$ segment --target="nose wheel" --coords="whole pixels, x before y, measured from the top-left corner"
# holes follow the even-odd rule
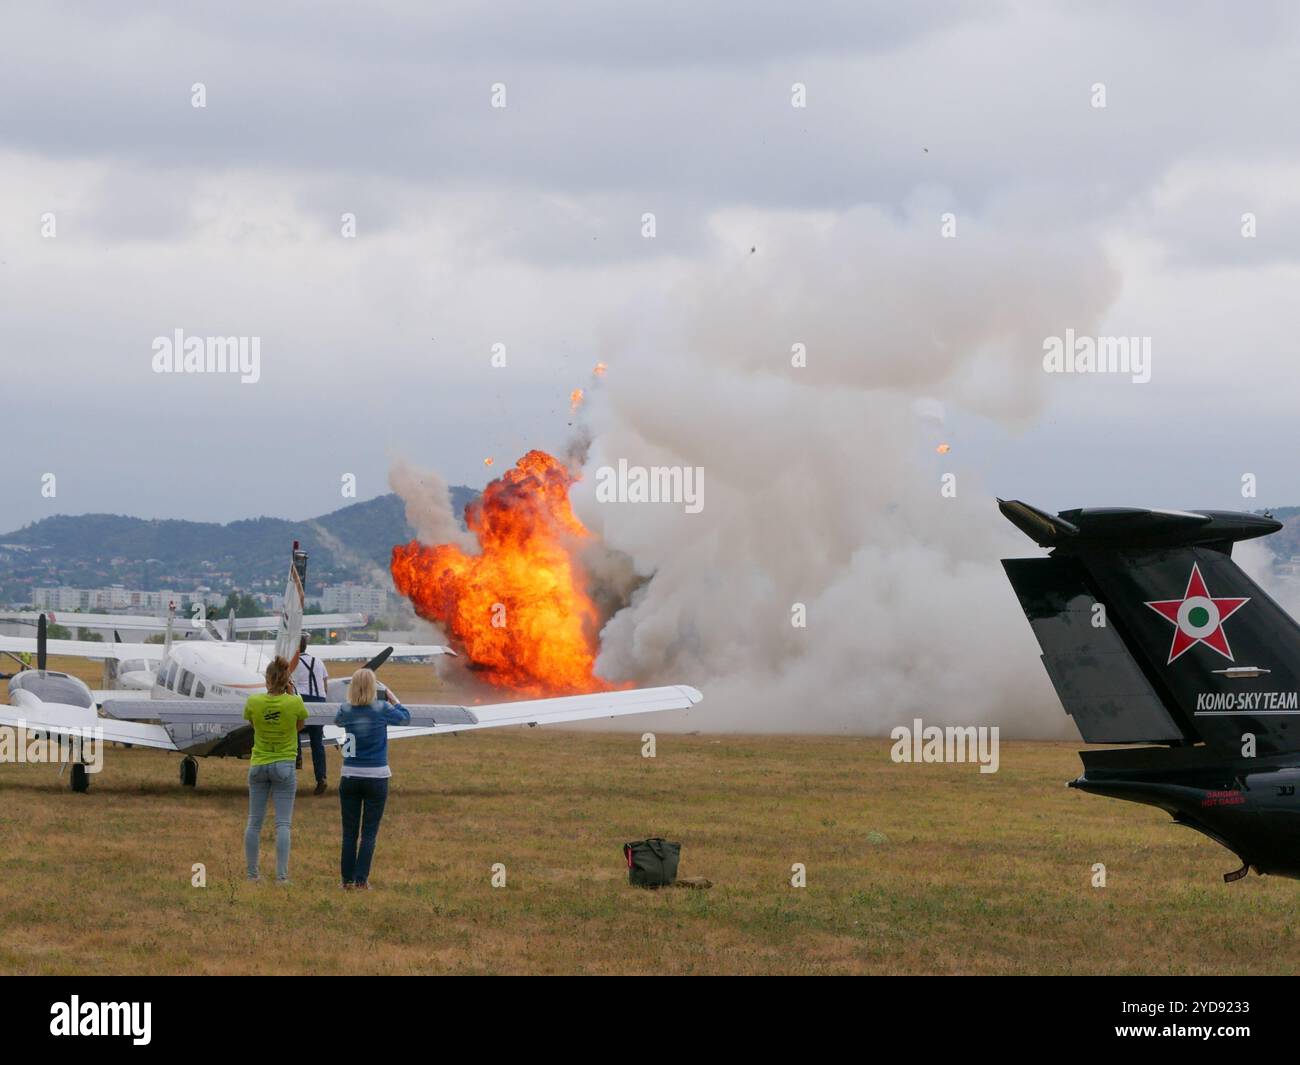
[[[88,790],[89,784],[89,776],[85,764],[78,762],[74,762],[71,766],[70,788],[77,793],[84,793]]]
[[[181,785],[187,787],[195,787],[197,783],[198,771],[198,762],[191,756],[186,756],[180,764],[179,774]]]

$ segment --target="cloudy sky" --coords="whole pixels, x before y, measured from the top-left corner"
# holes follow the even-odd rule
[[[354,473],[361,499],[380,493],[397,456],[473,486],[532,446],[560,449],[573,432],[568,397],[601,358],[630,378],[744,343],[747,373],[787,374],[792,342],[808,343],[807,374],[897,393],[900,404],[937,400],[899,449],[952,443],[951,464],[986,491],[1057,507],[1102,503],[1240,507],[1242,474],[1258,477],[1258,505],[1300,503],[1296,335],[1300,335],[1300,138],[1294,129],[1300,50],[1293,4],[985,3],[676,3],[614,5],[591,2],[175,4],[131,1],[112,5],[8,4],[0,37],[0,317],[6,452],[0,471],[0,532],[52,513],[110,512],[210,520],[319,514],[342,505],[340,478]],[[1152,338],[1152,381],[1043,374],[1041,338],[1066,331]],[[261,380],[153,372],[154,339],[179,329],[188,335],[259,337]],[[739,297],[727,279],[746,269],[766,279],[764,307]],[[657,410],[667,424],[684,417],[667,390]],[[873,384],[874,359],[892,368]]]

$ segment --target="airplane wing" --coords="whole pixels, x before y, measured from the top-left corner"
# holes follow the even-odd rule
[[[368,623],[368,617],[362,614],[304,614],[299,629],[358,628]],[[267,617],[235,618],[235,628],[237,632],[262,631],[275,631],[279,624],[279,616],[265,616]],[[212,620],[219,622],[215,615]]]
[[[368,661],[388,646],[394,647],[388,660],[397,661],[405,659],[422,658],[440,655],[457,655],[450,647],[441,645],[387,644],[358,641],[351,641],[334,644],[309,646],[309,653],[323,661]]]
[[[190,723],[240,724],[244,722],[242,702],[192,699],[112,698],[122,692],[110,692],[104,704],[105,713],[122,720],[155,720],[170,724]],[[466,708],[450,705],[426,705],[410,708],[414,720],[427,727],[427,732],[447,730],[436,726],[455,724],[463,726],[477,723],[477,717]],[[307,724],[333,726],[340,703],[306,703],[309,713]]]
[[[661,687],[607,692],[584,695],[461,707],[475,719],[422,728],[423,712],[449,709],[412,704],[405,707],[411,712],[413,725],[389,727],[389,739],[397,739],[448,732],[516,725],[543,725],[673,710],[686,710],[703,699],[702,693],[689,685],[675,685]]]
[[[155,633],[165,632],[167,625],[167,618],[148,615],[126,615],[44,611],[48,621],[70,627]],[[358,628],[368,623],[367,615],[356,613],[304,614],[301,629]],[[235,632],[275,631],[280,623],[277,616],[235,618]],[[42,612],[18,611],[0,611],[0,621],[36,625]],[[177,635],[204,626],[195,624],[195,619],[179,613],[173,622]],[[210,611],[206,620],[213,622],[224,631],[224,621],[216,611]]]
[[[703,698],[696,688],[681,685],[467,707],[454,705],[418,704],[406,705],[412,716],[412,725],[389,727],[389,739],[399,739],[458,731],[514,725],[560,724],[565,722],[689,708]],[[204,722],[226,724],[243,722],[243,703],[207,700],[108,699],[103,710],[115,718],[156,720],[168,723]],[[333,725],[338,703],[308,704],[308,724]]]
[[[163,725],[90,716],[86,708],[56,703],[45,703],[37,710],[0,704],[0,725],[62,735],[85,736],[87,728],[98,729],[104,740],[166,750],[178,750]]]
[[[157,633],[165,631],[166,619],[153,616],[98,614],[58,611],[43,611],[50,624],[56,623],[69,627],[82,627],[96,629],[117,629],[121,631],[139,631]],[[0,612],[0,621],[36,625],[42,612]],[[175,623],[177,630],[189,627],[189,618],[178,616]]]
[[[444,645],[383,644],[365,641],[350,641],[333,644],[310,644],[308,649],[310,654],[323,661],[369,661],[390,645],[394,648],[387,660],[396,661],[425,658],[439,655],[457,655],[453,649]],[[269,641],[236,641],[232,646],[247,648],[264,656],[268,662],[275,652],[277,646]]]
[[[47,641],[47,654],[97,659],[145,658],[154,661],[161,659],[164,647],[158,644],[126,643],[51,639]],[[310,653],[324,661],[368,661],[389,645],[360,641],[351,641],[328,645],[310,645]],[[441,645],[391,645],[395,648],[389,660],[420,659],[444,654],[455,655],[454,649]],[[0,636],[0,652],[37,654],[37,640],[33,637]],[[264,653],[269,657],[274,651],[275,645],[268,641],[238,641],[237,646]],[[184,626],[178,626],[176,630],[178,636],[185,632]]]
[[[46,641],[47,654],[99,659],[147,658],[155,661],[162,656],[162,646],[155,644],[132,644],[103,641],[89,641],[50,639]],[[20,654],[25,652],[34,656],[37,652],[37,642],[36,638],[0,636],[0,653]]]

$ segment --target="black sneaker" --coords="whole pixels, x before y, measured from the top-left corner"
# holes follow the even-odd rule
[[[328,783],[324,780],[320,780],[316,782],[314,794],[319,796],[323,794],[328,790]]]

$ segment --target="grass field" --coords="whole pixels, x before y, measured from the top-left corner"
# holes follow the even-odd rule
[[[1003,742],[999,773],[981,776],[975,766],[895,765],[885,739],[658,735],[657,758],[642,759],[639,735],[510,728],[392,745],[393,787],[368,893],[342,892],[337,885],[337,795],[298,795],[290,887],[243,881],[241,840],[246,810],[246,761],[201,759],[199,788],[180,788],[173,754],[110,748],[88,794],[74,795],[52,767],[0,765],[0,973],[1294,973],[1300,966],[1295,929],[1300,882],[1254,876],[1227,886],[1218,875],[1236,865],[1232,855],[1156,811],[1066,790],[1079,765],[1073,744]],[[651,833],[683,842],[682,874],[709,877],[713,889],[642,891],[627,886],[620,845]],[[385,668],[389,680],[411,701],[424,697],[415,667]],[[270,818],[263,839],[263,868],[274,868]],[[1108,887],[1090,886],[1095,862],[1106,863]],[[806,865],[807,887],[791,887],[791,865]],[[207,887],[191,887],[193,863],[206,864]],[[494,862],[506,865],[506,887],[490,886]],[[337,782],[337,752],[331,752],[331,783]]]

